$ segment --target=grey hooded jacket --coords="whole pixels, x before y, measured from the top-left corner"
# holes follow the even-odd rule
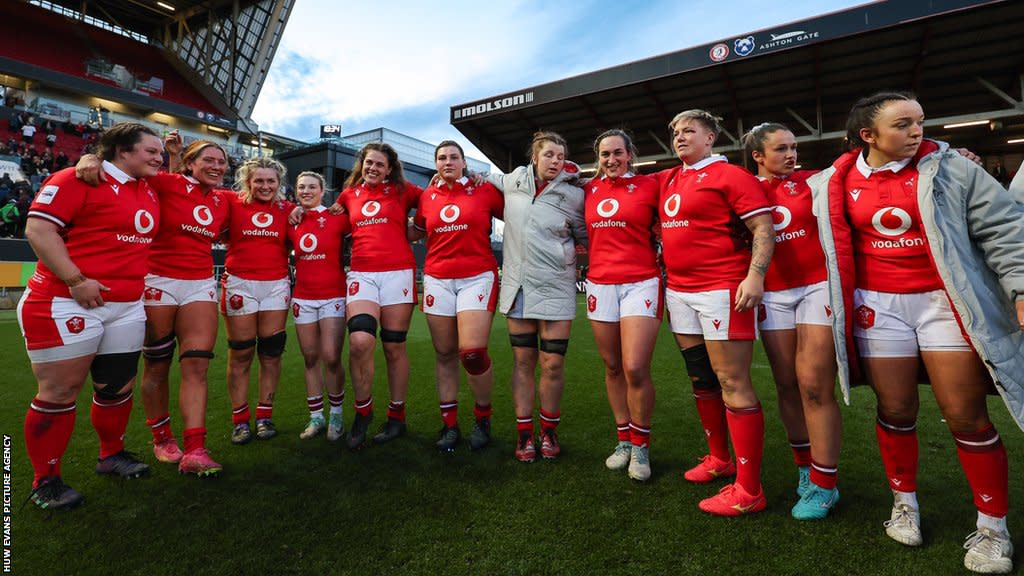
[[[938,149],[923,156],[918,162],[919,178],[917,194],[921,218],[930,252],[954,309],[970,342],[983,361],[1001,396],[1018,425],[1024,430],[1024,337],[1016,318],[1015,301],[1024,300],[1024,186],[1008,192],[982,168],[953,151],[943,142],[934,142]],[[842,216],[832,219],[843,198],[830,198],[830,181],[843,177],[836,169],[842,158],[831,167],[808,179],[813,194],[814,212],[818,218],[820,239],[826,255],[840,383],[848,403],[849,396],[852,343],[847,329],[849,313],[843,309],[844,294],[852,293],[853,286],[845,286],[841,280],[849,278],[837,256],[835,228]]]
[[[572,184],[580,172],[574,163],[566,162],[564,170],[537,195],[533,165],[522,166],[505,175],[492,174],[487,179],[505,195],[502,275],[499,308],[503,314],[508,314],[518,293],[522,289],[524,317],[528,319],[549,320],[572,320],[576,314],[575,263],[576,259],[575,244],[587,244],[584,216],[584,194],[582,189]]]

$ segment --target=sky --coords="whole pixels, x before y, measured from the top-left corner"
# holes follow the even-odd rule
[[[758,30],[866,3],[847,0],[789,0],[782,2],[743,0],[656,0],[641,2],[590,0],[555,2],[520,0],[489,2],[450,0],[442,2],[403,0],[368,2],[338,2],[334,0],[296,0],[278,50],[252,115],[262,130],[306,141],[317,140],[320,124],[342,124],[343,136],[383,127],[432,143],[451,138],[465,145],[468,156],[486,160],[448,121],[451,106]]]

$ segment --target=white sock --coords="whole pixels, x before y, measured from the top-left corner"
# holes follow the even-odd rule
[[[911,492],[893,491],[894,497],[894,504],[905,504],[916,511],[919,510],[919,505],[917,499],[916,492]]]
[[[310,411],[310,417],[311,419],[316,418],[323,419],[323,411],[324,410],[320,409],[315,411]]]
[[[995,517],[979,512],[977,522],[977,528],[980,529],[985,528],[1000,534],[1008,534],[1007,522],[1005,517],[999,518]]]

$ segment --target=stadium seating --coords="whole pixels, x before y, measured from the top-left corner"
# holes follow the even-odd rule
[[[116,81],[86,74],[86,61],[97,59],[126,67],[136,77],[146,81],[154,76],[163,80],[163,93],[151,96],[207,112],[216,112],[217,108],[210,103],[183,77],[169,64],[163,52],[159,47],[142,43],[127,37],[20,2],[10,2],[4,8],[11,13],[9,21],[19,24],[7,28],[4,40],[0,42],[0,55],[44,68],[116,86]]]

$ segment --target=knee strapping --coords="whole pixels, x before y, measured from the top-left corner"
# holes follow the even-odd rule
[[[119,398],[118,392],[127,384],[133,380],[136,376],[140,351],[119,353],[102,354],[95,356],[90,368],[96,394],[100,398],[111,400]],[[96,384],[104,385],[101,389]]]
[[[388,329],[381,328],[380,333],[380,338],[383,343],[401,343],[406,341],[407,337],[407,331],[388,330]]]
[[[176,337],[173,332],[165,336],[144,344],[142,351],[142,355],[148,360],[153,361],[170,361],[173,357],[176,344]]]
[[[557,354],[563,356],[565,356],[567,352],[569,340],[567,339],[548,339],[540,338],[540,350],[543,352]]]
[[[491,360],[488,353],[487,348],[464,349],[459,352],[461,362],[467,373],[471,375],[479,375],[484,373],[491,367]]]
[[[530,332],[532,333],[510,334],[509,335],[510,342],[512,347],[521,347],[537,349],[538,345],[538,332]]]
[[[183,351],[179,356],[179,361],[188,358],[199,358],[210,359],[212,360],[215,356],[212,351],[207,350],[189,349],[191,350]]]
[[[703,390],[720,390],[720,383],[711,365],[705,344],[698,345],[681,351],[689,375],[694,389]]]
[[[285,352],[286,336],[286,332],[282,331],[267,337],[259,337],[257,341],[257,355],[264,357],[279,357]]]
[[[228,347],[233,350],[246,350],[252,348],[257,345],[257,338],[246,340],[228,340]]]
[[[347,326],[350,333],[363,332],[367,333],[374,337],[376,337],[378,323],[376,318],[369,314],[359,314],[348,319]]]

